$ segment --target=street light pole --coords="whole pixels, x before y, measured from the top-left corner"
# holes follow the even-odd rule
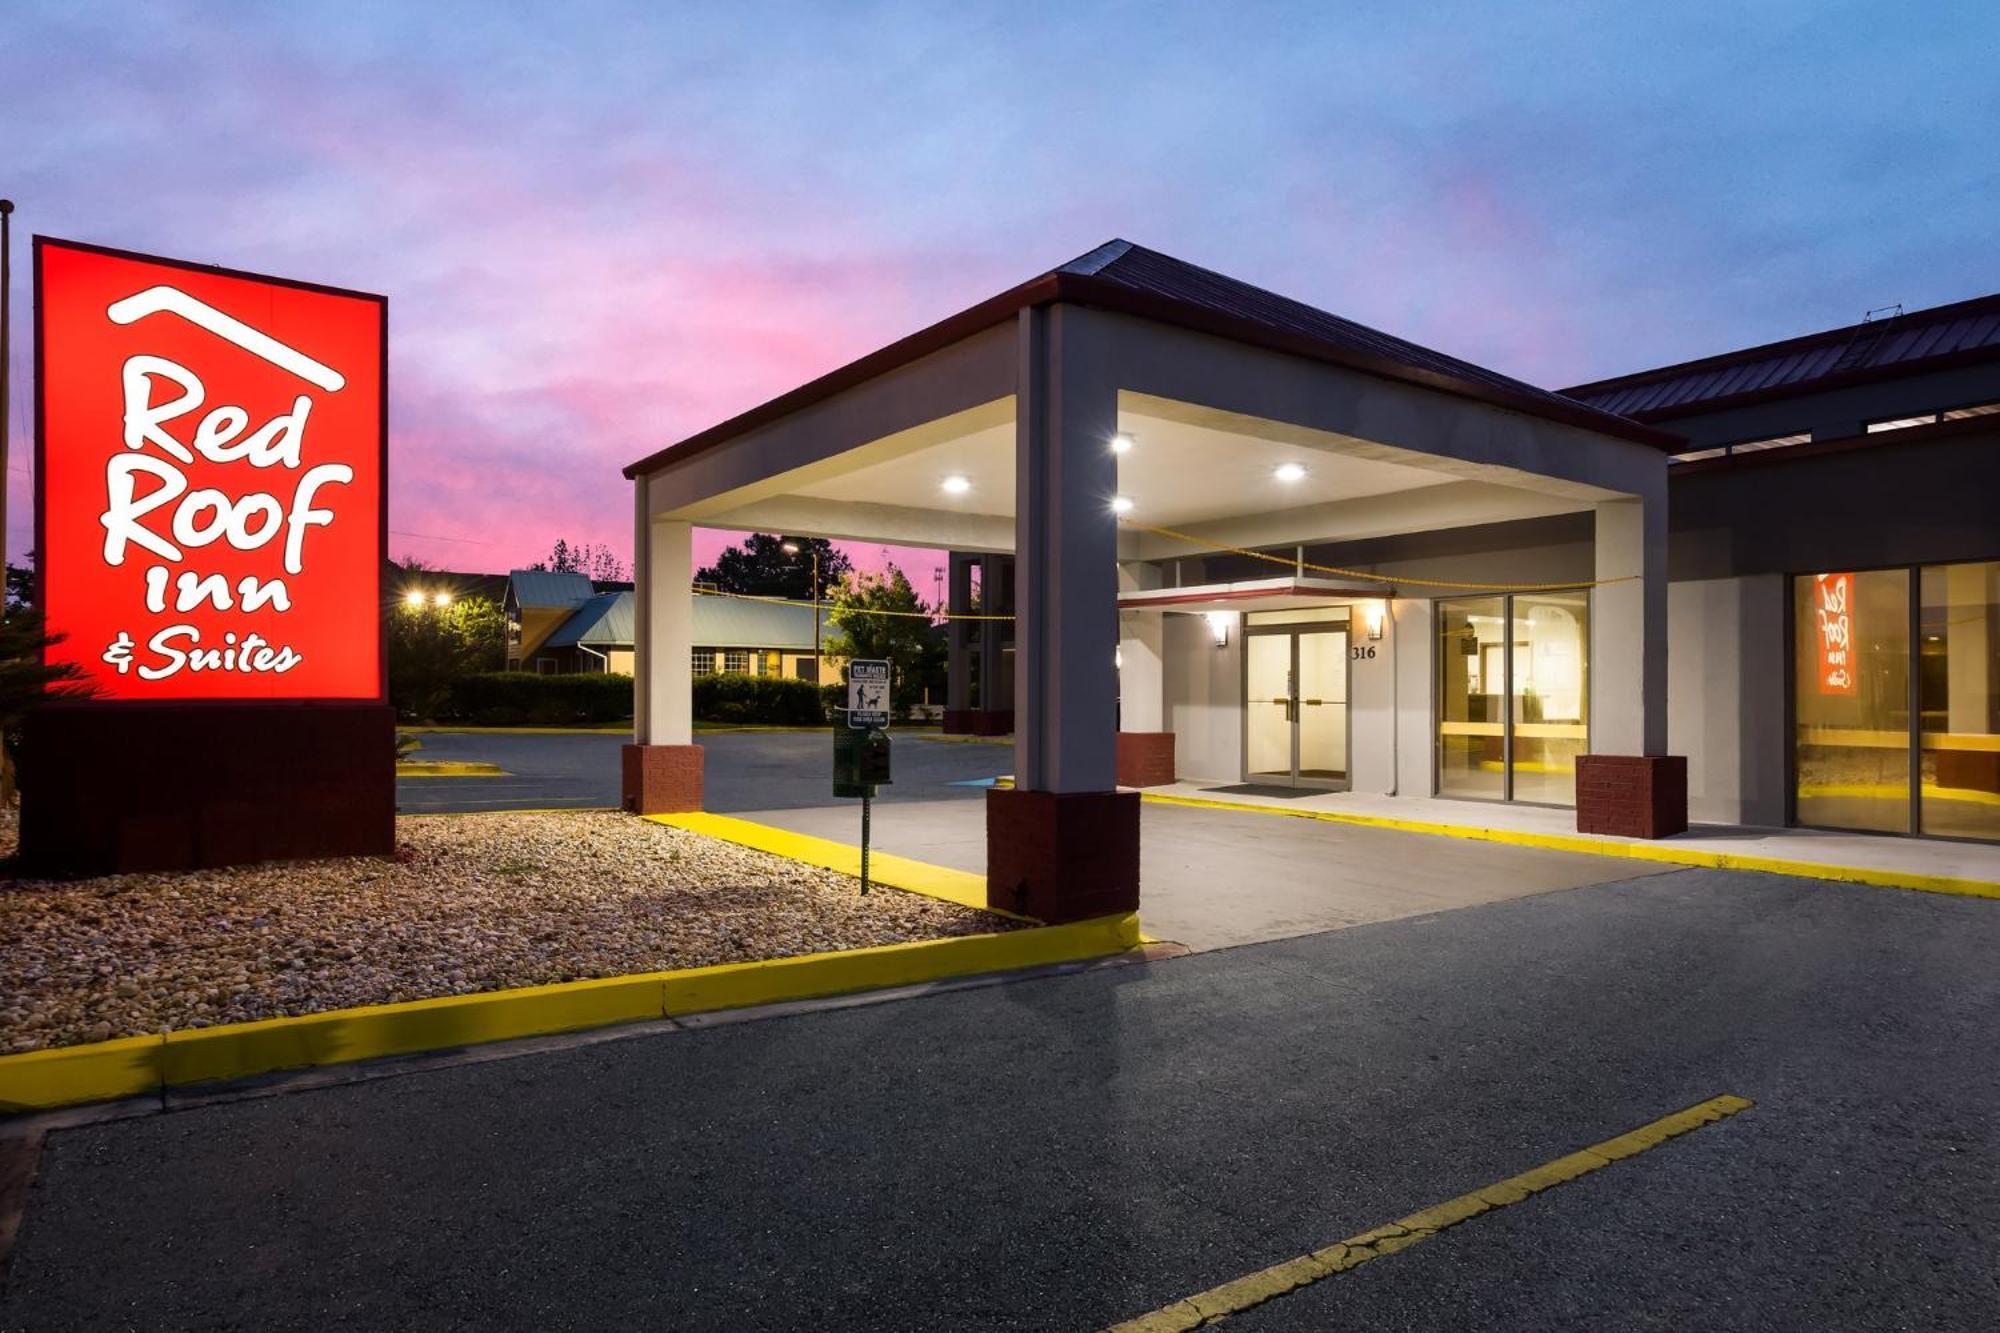
[[[820,678],[821,670],[820,559],[819,549],[815,546],[810,549],[811,573],[810,594],[813,618],[814,642],[813,646],[815,681],[824,684]],[[802,547],[798,542],[781,542],[781,551],[794,556],[801,553]]]

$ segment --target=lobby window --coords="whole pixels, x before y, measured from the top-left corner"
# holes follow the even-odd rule
[[[1798,822],[1814,826],[2000,841],[2000,561],[1798,576],[1794,581],[1794,787]]]
[[[1919,572],[1919,634],[1920,725],[1919,736],[1920,830],[1931,835],[2000,840],[2000,561],[1925,567]]]
[[[1573,805],[1576,758],[1588,745],[1589,593],[1580,590],[1443,600],[1437,603],[1438,725],[1438,792],[1443,795]]]
[[[1740,454],[1790,447],[1809,442],[1811,437],[1808,431],[1789,434],[1741,442],[1729,446],[1729,453]]]
[[[705,649],[697,648],[691,651],[691,673],[697,675],[713,673],[715,669],[715,654],[711,651]]]
[[[1940,418],[1940,414],[1933,412],[1925,414],[1881,420],[1867,423],[1866,428],[1867,433],[1877,433],[1936,423]]]
[[[731,674],[749,674],[751,670],[751,653],[747,650],[725,650],[722,656],[723,660],[722,671]]]
[[[1673,463],[1685,463],[1738,454],[1758,452],[1789,447],[1810,442],[1810,432],[1799,432],[1777,436],[1767,437],[1733,443],[1728,445],[1694,450],[1675,455],[1669,461]]]

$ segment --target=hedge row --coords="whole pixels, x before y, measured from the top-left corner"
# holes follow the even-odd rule
[[[693,683],[693,718],[702,722],[775,725],[817,725],[828,717],[824,686],[796,678],[717,673],[695,676]]]
[[[546,675],[516,671],[485,673],[461,677],[451,683],[439,719],[480,725],[555,725],[616,723],[633,717],[633,677],[625,674],[590,673]]]

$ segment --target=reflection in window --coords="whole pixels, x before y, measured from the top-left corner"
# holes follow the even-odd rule
[[[1894,832],[1910,831],[1909,570],[1819,573],[1794,579],[1796,809],[1799,823],[1816,826]]]
[[[1589,594],[1580,590],[1452,600],[1438,602],[1439,758],[1439,794],[1573,805],[1576,759],[1587,750]]]
[[[1438,602],[1437,606],[1439,685],[1438,792],[1445,795],[1503,799],[1505,795],[1503,701],[1505,694],[1506,601],[1502,596]]]
[[[2000,839],[2000,561],[1925,567],[1920,574],[1919,644],[1922,832],[1940,836]]]
[[[1516,595],[1512,600],[1515,643],[1512,711],[1513,733],[1513,797],[1518,800],[1573,805],[1575,797],[1575,760],[1587,748],[1587,658],[1589,605],[1587,592],[1578,591],[1552,594]]]

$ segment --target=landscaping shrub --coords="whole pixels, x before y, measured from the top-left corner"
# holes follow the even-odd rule
[[[822,700],[822,687],[812,682],[793,678],[729,673],[710,673],[696,676],[693,681],[693,714],[695,721],[747,725],[818,725],[827,719],[826,707]]]
[[[547,675],[524,672],[489,672],[459,677],[450,685],[439,719],[481,725],[565,725],[614,723],[632,718],[634,706],[633,677],[627,674],[593,673]]]

